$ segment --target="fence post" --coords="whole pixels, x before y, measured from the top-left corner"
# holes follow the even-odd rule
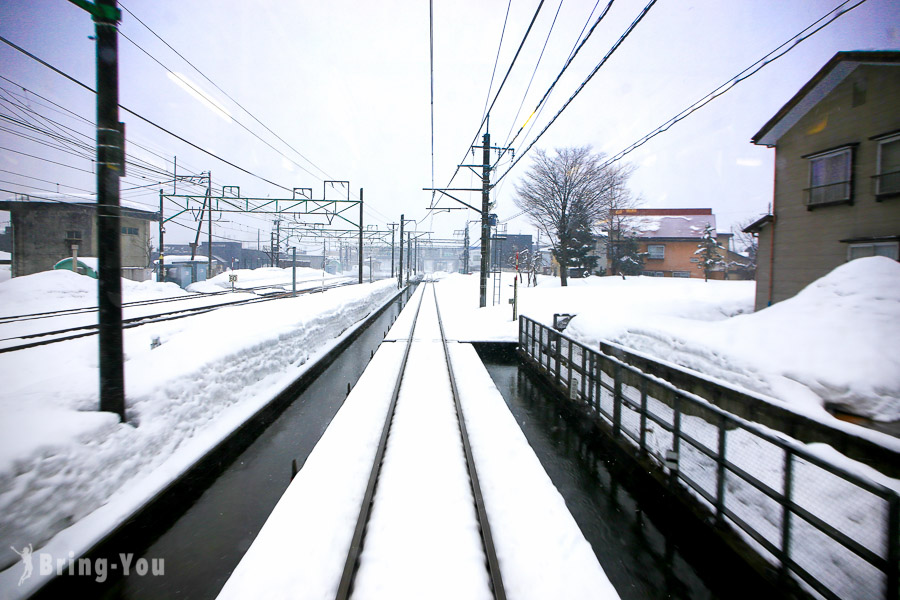
[[[716,520],[718,524],[722,525],[724,518],[725,501],[726,455],[726,419],[724,414],[719,414],[719,420],[718,443],[717,466]]]
[[[895,493],[889,499],[888,531],[887,538],[887,564],[886,575],[887,579],[886,590],[887,592],[886,597],[892,600],[897,600],[900,595],[900,497]]]
[[[672,457],[674,461],[674,467],[670,467],[670,485],[674,485],[677,481],[679,469],[680,457],[681,413],[681,394],[674,394],[673,403],[674,412],[673,419],[673,438]]]
[[[579,392],[581,395],[583,401],[587,396],[586,386],[587,372],[586,368],[587,362],[587,353],[588,349],[586,347],[579,345],[579,348],[581,356],[581,369],[579,383]]]
[[[782,515],[782,527],[781,556],[779,557],[781,562],[781,576],[787,580],[789,567],[788,562],[790,559],[790,544],[791,512],[790,507],[792,494],[793,478],[793,454],[790,449],[785,447],[785,456],[782,505],[783,510]]]
[[[561,383],[561,362],[562,356],[561,345],[562,337],[559,333],[555,333],[556,341],[555,364],[555,383],[559,386]]]
[[[639,448],[642,456],[646,454],[647,413],[647,381],[645,377],[641,377],[641,397],[640,402],[641,406],[640,417],[640,437]]]
[[[585,349],[589,357],[586,369],[585,380],[585,393],[589,407],[594,408],[595,398],[595,387],[596,353],[591,349]]]
[[[614,436],[618,437],[620,435],[621,419],[621,396],[622,392],[621,387],[621,365],[617,362],[614,369],[613,418],[613,430]]]
[[[568,350],[567,355],[567,389],[569,393],[569,397],[572,397],[573,366],[573,343],[571,340],[567,340],[567,346]]]

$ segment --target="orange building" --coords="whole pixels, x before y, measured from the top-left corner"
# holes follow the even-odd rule
[[[709,208],[689,208],[684,209],[628,209],[616,211],[624,233],[637,239],[640,252],[644,254],[643,275],[663,277],[704,278],[697,251],[707,225],[715,229],[717,220]],[[745,278],[744,269],[734,267],[736,263],[747,262],[746,258],[730,250],[730,244],[733,233],[717,233],[717,241],[722,248],[719,252],[724,262],[713,271],[711,279]]]

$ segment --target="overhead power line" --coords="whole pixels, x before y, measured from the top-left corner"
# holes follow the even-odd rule
[[[235,123],[254,137],[284,158],[308,174],[317,179],[321,180],[321,177],[313,173],[280,150],[271,144],[234,117],[230,117]],[[161,67],[166,71],[176,77],[179,77],[176,73],[145,49],[130,38],[124,33],[120,31],[119,34]],[[188,86],[187,82],[183,82]]]
[[[504,19],[497,51],[488,90],[486,95],[485,104],[483,111],[483,120],[487,112],[488,102],[490,101],[490,97],[501,51],[511,5],[512,0],[509,0]]]
[[[545,1],[541,0],[535,11],[535,12],[510,64],[505,75],[496,92],[493,100],[484,115],[480,123],[472,140],[468,145],[462,158],[458,163],[446,187],[450,186],[457,175],[471,147],[477,140],[478,136],[481,131],[509,76],[530,33]],[[435,208],[433,204],[427,210],[424,219]]]
[[[538,135],[512,163],[508,169],[494,182],[494,185],[503,179],[528,152],[584,88],[594,76],[630,34],[654,5],[657,0],[651,0],[615,43],[592,71]]]
[[[293,191],[290,187],[283,186],[235,164],[196,144],[126,107],[119,104],[119,108],[155,128],[202,152],[221,162],[255,178],[286,191]],[[4,37],[0,35],[0,41],[32,59],[88,91],[97,94],[94,89],[20,47]]]
[[[272,130],[253,114],[224,90],[164,39],[126,7],[119,2],[119,6],[129,14],[152,34],[183,60],[205,79],[248,115],[255,121],[304,160],[322,173],[329,179],[336,179],[314,163]],[[323,178],[309,173],[320,180]]]
[[[563,75],[572,63],[580,51],[590,38],[600,23],[610,10],[615,0],[610,0],[605,8],[597,18],[585,37],[580,39],[591,17],[589,17],[576,43],[562,68],[535,107],[531,114],[522,125],[513,138],[503,145],[509,148],[534,116],[542,113],[546,101]],[[497,162],[498,164],[507,150],[503,150],[498,157]],[[592,16],[599,1],[598,1],[591,13]]]
[[[795,47],[837,19],[861,5],[868,0],[860,0],[848,8],[842,8],[853,0],[847,0],[842,3],[771,51],[748,67],[689,106],[662,124],[604,162],[602,166],[607,166],[617,161],[644,144],[654,137],[666,131],[677,123],[733,88],[742,81],[750,77],[772,62],[785,55]]]

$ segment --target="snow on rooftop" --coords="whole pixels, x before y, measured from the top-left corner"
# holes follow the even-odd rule
[[[715,229],[716,225],[715,215],[641,215],[625,217],[624,225],[631,228],[636,232],[638,237],[649,238],[700,238],[708,223]]]
[[[9,201],[17,202],[19,201],[41,203],[59,203],[70,204],[91,205],[96,206],[96,194],[48,194],[50,193],[39,196],[34,196],[30,195],[22,197],[10,198]],[[152,213],[158,212],[154,205],[124,198],[120,198],[119,203],[121,207],[136,210]]]

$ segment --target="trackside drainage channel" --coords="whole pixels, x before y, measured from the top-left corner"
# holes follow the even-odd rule
[[[561,494],[608,576],[623,600],[727,598],[751,598],[770,597],[774,592],[753,571],[734,556],[718,548],[714,535],[673,508],[677,501],[663,496],[643,475],[634,471],[628,460],[609,447],[576,415],[568,413],[564,405],[516,358],[514,344],[475,344],[476,348],[492,378],[549,476]]]
[[[37,598],[84,597],[132,600],[166,598],[199,599],[215,598],[290,483],[292,459],[301,466],[342,404],[349,385],[354,385],[409,296],[409,290],[387,307],[319,376],[264,427],[229,464],[214,464],[198,477],[209,480],[196,482],[195,491],[181,496],[129,528],[128,534],[118,536],[99,552],[109,558],[109,564],[120,563],[119,553],[132,554],[131,574],[123,578],[121,570],[109,571],[102,586],[91,577],[57,577],[37,593]],[[153,559],[165,559],[163,576],[139,575],[133,567],[142,559],[149,565]]]

